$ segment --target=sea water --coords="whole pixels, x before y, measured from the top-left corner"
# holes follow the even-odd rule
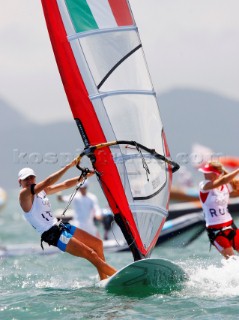
[[[50,255],[27,254],[0,259],[0,319],[4,320],[51,319],[71,320],[76,319],[208,319],[238,319],[239,309],[239,258],[236,257],[226,261],[213,248],[209,252],[209,244],[205,233],[185,248],[177,247],[176,238],[174,244],[164,244],[154,249],[152,258],[166,258],[180,265],[188,274],[188,278],[183,289],[179,292],[172,292],[166,295],[160,294],[142,298],[133,298],[109,294],[102,288],[96,286],[98,279],[95,268],[86,260],[74,257],[64,253],[58,253]],[[39,235],[23,220],[17,201],[17,192],[13,191],[8,193],[8,201],[6,206],[0,213],[0,247],[6,245],[19,245],[28,243],[40,246]],[[112,253],[106,252],[106,260],[115,267],[120,268],[131,262],[132,258],[130,252]],[[57,206],[57,202],[53,200],[53,205]]]

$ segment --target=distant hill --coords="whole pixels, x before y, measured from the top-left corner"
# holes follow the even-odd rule
[[[29,166],[36,170],[42,178],[58,169],[60,165],[65,163],[67,155],[73,157],[77,150],[82,150],[83,146],[78,130],[73,119],[72,122],[61,122],[44,125],[41,125],[30,122],[8,104],[0,99],[1,124],[0,128],[1,142],[1,163],[0,186],[6,188],[18,186],[17,181],[17,172],[23,167]]]
[[[234,101],[213,93],[196,90],[184,89],[179,89],[170,91],[159,96],[159,103],[162,117],[172,157],[176,159],[179,153],[191,153],[191,148],[193,143],[199,143],[211,148],[216,152],[239,156],[239,149],[237,145],[237,139],[239,135],[239,128],[238,124],[239,114],[239,101]],[[16,111],[8,104],[0,99],[1,127],[0,125],[1,143],[1,165],[0,186],[6,188],[17,187],[17,173],[22,167],[29,166],[33,167],[39,174],[39,178],[42,178],[58,169],[63,164],[67,153],[73,156],[78,148],[80,151],[83,147],[79,133],[74,121],[70,122],[61,122],[44,125],[41,125],[30,122],[21,114]]]
[[[164,125],[171,154],[174,159],[181,153],[191,153],[192,144],[196,143],[207,146],[217,153],[221,153],[225,155],[230,155],[239,156],[238,140],[239,134],[239,127],[238,123],[239,115],[239,102],[213,93],[198,90],[184,89],[175,89],[159,96],[159,102],[161,114]]]

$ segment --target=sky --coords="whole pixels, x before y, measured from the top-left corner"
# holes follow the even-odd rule
[[[159,94],[177,88],[195,88],[214,92],[239,101],[239,21],[238,17],[239,7],[239,0],[234,0],[130,0],[135,19],[138,25],[146,56],[155,89]],[[41,123],[72,119],[71,114],[57,68],[51,47],[45,23],[40,0],[0,0],[0,93],[0,97],[26,116],[30,120]]]

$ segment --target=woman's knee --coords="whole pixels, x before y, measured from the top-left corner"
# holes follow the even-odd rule
[[[103,250],[103,241],[100,239],[98,239],[98,247]]]
[[[84,256],[84,258],[85,258],[95,265],[99,265],[99,263],[103,261],[96,251],[92,250],[88,250]]]
[[[230,248],[226,248],[221,251],[221,253],[225,258],[229,258],[229,257],[234,255],[234,252],[232,247],[228,247]]]
[[[103,250],[103,242],[102,240],[98,238],[94,238],[94,241],[90,242],[89,245],[90,246],[95,250],[98,252],[102,252]]]

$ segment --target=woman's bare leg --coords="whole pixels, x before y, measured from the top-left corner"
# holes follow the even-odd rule
[[[230,248],[223,249],[220,253],[227,259],[231,256],[235,255],[234,254],[233,248],[232,247],[228,247]]]
[[[78,228],[75,230],[74,237],[77,239],[81,242],[85,244],[89,247],[96,251],[100,258],[105,261],[104,253],[103,248],[103,244],[102,240],[92,235],[81,229]]]
[[[101,258],[99,256],[96,251],[86,245],[74,237],[72,237],[68,243],[65,251],[75,256],[81,257],[86,259],[89,261],[96,267],[99,274],[101,280],[106,279],[108,275],[109,276],[113,275],[117,270],[113,268],[113,267],[109,265]]]

